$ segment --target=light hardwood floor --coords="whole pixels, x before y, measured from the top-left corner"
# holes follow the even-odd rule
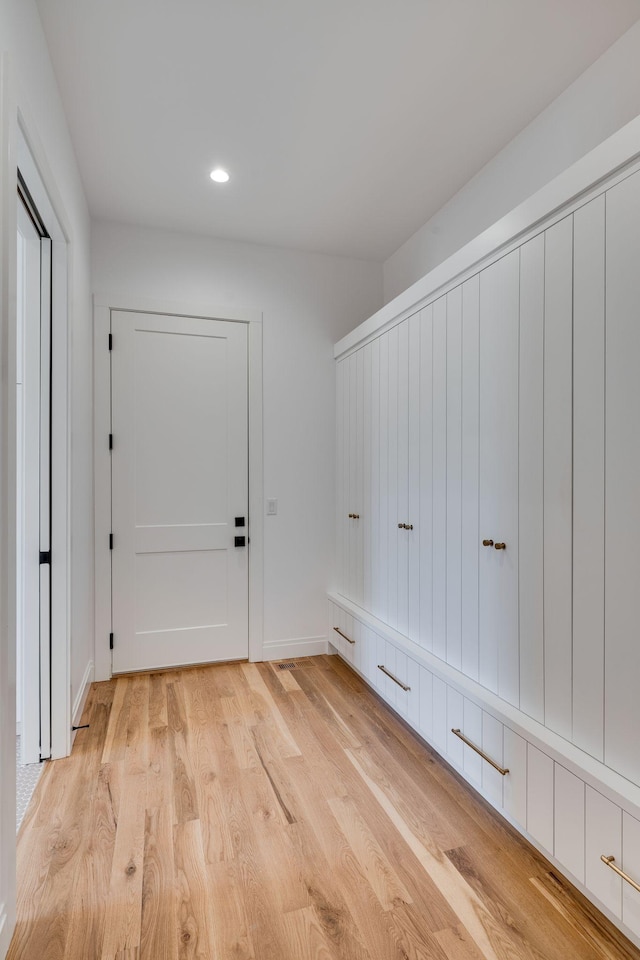
[[[290,672],[271,664],[235,664],[124,678],[94,686],[84,715],[91,728],[78,733],[72,757],[48,764],[20,832],[18,923],[8,960],[177,960],[184,957],[211,960],[532,960],[640,960],[636,950],[390,712],[337,657],[301,659]]]

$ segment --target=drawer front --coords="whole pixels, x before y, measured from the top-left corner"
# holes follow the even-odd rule
[[[483,710],[482,729],[482,748],[485,754],[499,766],[504,768],[503,724],[487,712]],[[503,806],[503,788],[505,779],[508,774],[504,776],[489,763],[484,762],[482,772],[482,784],[484,792],[495,805],[500,808]]]
[[[504,766],[509,769],[509,774],[504,778],[503,791],[503,803],[505,812],[526,830],[527,810],[527,742],[505,725],[504,730]]]
[[[624,812],[622,821],[623,839],[622,868],[625,874],[636,883],[640,885],[640,822],[635,818]],[[640,892],[636,891],[631,883],[623,882],[622,920],[636,936],[640,937]]]
[[[554,851],[554,763],[552,759],[529,743],[527,749],[527,832],[547,851],[553,855]]]
[[[588,786],[586,790],[586,868],[585,883],[587,887],[617,918],[621,918],[622,910],[622,880],[612,869],[602,862],[601,855],[614,856],[616,864],[621,865],[622,843],[622,812],[619,807]]]
[[[585,873],[585,783],[556,762],[554,773],[554,856],[579,882],[584,883]]]

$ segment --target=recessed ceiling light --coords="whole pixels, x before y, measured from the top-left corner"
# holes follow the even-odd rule
[[[228,173],[224,169],[220,168],[216,168],[210,172],[210,176],[213,181],[219,183],[223,183],[228,182],[230,178]]]

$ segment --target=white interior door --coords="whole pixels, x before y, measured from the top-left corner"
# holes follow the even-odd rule
[[[244,323],[116,311],[112,313],[112,575],[113,673],[118,673],[198,663],[239,659],[248,657],[248,470],[247,331]]]

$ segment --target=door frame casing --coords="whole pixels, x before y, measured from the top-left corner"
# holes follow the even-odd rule
[[[70,449],[71,417],[69,376],[71,339],[69,333],[71,306],[69,302],[70,234],[63,208],[54,185],[53,176],[49,174],[44,154],[22,110],[18,110],[16,149],[17,164],[51,239],[52,296],[51,301],[51,424],[50,445],[51,477],[50,505],[51,519],[51,618],[50,622],[51,642],[50,668],[51,672],[51,759],[69,756],[72,743],[70,637],[70,564],[71,560],[70,501]],[[15,358],[9,357],[12,368],[11,377],[15,382]]]
[[[95,569],[95,680],[109,680],[112,675],[112,657],[109,642],[112,621],[111,600],[112,596],[111,555],[109,544],[111,529],[111,458],[108,440],[111,429],[111,388],[110,355],[108,347],[112,311],[159,314],[243,323],[248,327],[248,387],[249,531],[250,543],[248,556],[249,572],[248,608],[249,620],[249,660],[255,662],[263,659],[263,458],[262,315],[258,310],[221,307],[210,304],[167,301],[113,294],[94,295],[94,496]]]

